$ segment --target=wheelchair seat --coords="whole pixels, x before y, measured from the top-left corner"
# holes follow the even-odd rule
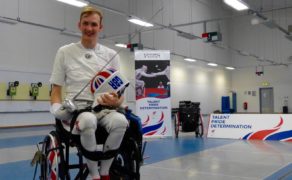
[[[58,177],[57,179],[72,179],[70,176],[70,169],[78,169],[79,171],[74,179],[78,179],[85,180],[87,177],[89,172],[87,166],[83,162],[83,156],[89,159],[97,161],[114,157],[114,160],[110,169],[110,180],[140,180],[140,167],[143,163],[142,144],[142,135],[140,118],[136,116],[129,110],[122,112],[129,121],[129,126],[125,133],[125,134],[119,149],[105,152],[101,151],[90,152],[83,148],[80,141],[80,135],[75,135],[65,129],[61,121],[56,118],[56,129],[48,134],[42,143],[42,155],[44,160],[41,163],[41,172],[40,179],[51,179],[51,175]],[[102,126],[98,126],[96,133],[97,144],[104,144],[108,135],[107,131]],[[70,164],[70,147],[77,147],[78,164]],[[79,116],[76,113],[73,118]]]

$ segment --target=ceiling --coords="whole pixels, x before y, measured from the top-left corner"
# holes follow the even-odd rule
[[[211,9],[215,8],[219,8],[229,12],[227,16],[223,14],[221,17],[215,16],[208,19],[197,19],[190,22],[187,18],[185,23],[172,24],[171,26],[166,24],[162,24],[158,21],[153,21],[157,24],[154,29],[168,29],[173,31],[177,31],[184,29],[180,27],[189,27],[195,24],[202,24],[202,22],[208,22],[219,21],[223,19],[228,19],[231,17],[235,18],[241,16],[250,15],[250,11],[240,12],[234,10],[224,4],[223,0],[184,0],[184,2],[198,2],[207,6]],[[292,0],[241,0],[248,4],[251,10],[257,12],[265,18],[275,20],[273,19],[278,16],[273,16],[273,14],[284,13],[290,11],[292,12]],[[92,0],[90,1],[111,13],[117,15],[125,17],[130,14],[127,13],[135,13],[140,12],[136,10],[139,2],[146,1],[145,3],[153,4],[154,0],[118,0],[120,1],[112,0]],[[175,4],[175,0],[158,0],[165,3],[160,4],[166,8],[171,8],[171,3]],[[273,65],[275,64],[278,65],[283,63],[276,63],[272,60],[259,60],[262,62],[266,62]],[[278,24],[281,29],[283,26],[284,35],[287,30],[287,26],[284,26],[282,24]],[[129,34],[125,33],[120,35],[127,38]],[[238,49],[231,48],[232,50],[240,52]],[[119,37],[112,36],[114,40]],[[276,25],[279,22],[275,21]],[[105,38],[108,39],[109,35]],[[259,58],[255,55],[256,59]],[[183,18],[181,21],[184,22]],[[159,8],[157,6],[156,10]],[[152,6],[152,8],[156,8]]]

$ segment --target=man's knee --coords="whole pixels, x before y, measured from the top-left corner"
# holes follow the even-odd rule
[[[113,126],[115,127],[113,128],[121,128],[125,129],[127,128],[129,124],[128,121],[124,115],[120,113],[118,113],[114,116],[116,116],[115,121],[113,122],[115,122]]]
[[[110,129],[111,130],[116,130],[118,129],[124,131],[126,130],[129,124],[128,121],[124,115],[120,113],[116,112],[117,113],[113,113],[113,115],[109,118],[112,118]]]
[[[75,126],[78,131],[82,131],[88,128],[96,129],[97,127],[97,122],[96,117],[93,113],[89,112],[84,112],[79,115],[78,116],[76,121]]]

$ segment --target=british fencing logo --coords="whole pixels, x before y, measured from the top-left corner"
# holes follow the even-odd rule
[[[86,59],[90,59],[92,56],[91,54],[87,53],[86,52],[85,57]]]
[[[100,72],[92,79],[91,86],[91,92],[94,93],[106,79],[112,75],[115,71],[114,69],[107,69],[105,70]]]

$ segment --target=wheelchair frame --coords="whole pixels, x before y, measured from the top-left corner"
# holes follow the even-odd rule
[[[180,128],[180,127],[182,124],[180,117],[179,109],[177,108],[173,108],[172,111],[172,118],[174,121],[174,128],[175,136],[177,139],[179,134]],[[195,127],[196,125],[195,131],[196,137],[202,137],[204,134],[204,130],[202,114],[199,114],[199,122],[195,122]]]
[[[55,180],[55,179],[68,180],[72,179],[70,172],[73,169],[77,169],[77,173],[74,179],[85,180],[89,173],[86,163],[83,162],[83,155],[84,157],[83,149],[80,142],[80,135],[74,135],[64,129],[60,120],[56,120],[56,130],[50,132],[43,140],[45,141],[38,143],[42,145],[40,163],[41,168],[40,173],[40,180],[46,180],[50,179]],[[129,126],[125,133],[124,137],[120,146],[116,153],[109,158],[115,157],[110,170],[110,176],[111,180],[140,180],[140,167],[143,163],[143,154],[142,149],[144,152],[145,147],[142,148],[142,138],[141,126],[139,117],[135,116],[130,110],[125,110],[124,113],[129,122]],[[97,138],[97,144],[104,144],[107,136],[106,130],[100,127],[96,130]],[[78,163],[71,164],[70,159],[70,147],[76,147],[77,151]],[[103,159],[110,159],[108,158],[100,158]]]

